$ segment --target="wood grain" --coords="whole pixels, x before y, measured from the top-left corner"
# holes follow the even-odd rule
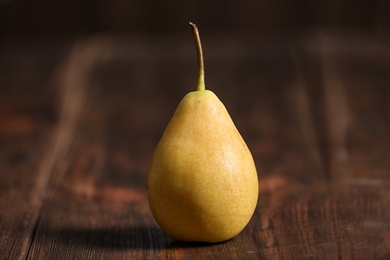
[[[53,75],[58,68],[64,49],[60,48],[54,49],[49,53],[44,51],[44,46],[40,48],[35,48],[33,53],[25,45],[21,44],[9,48],[9,45],[1,45],[2,56],[0,70],[1,91],[0,98],[0,214],[0,259],[24,259],[28,254],[34,235],[42,204],[43,198],[51,172],[52,148],[52,143],[55,138],[56,128],[58,117],[56,101],[58,97],[58,93],[53,86],[52,79],[45,74]]]
[[[12,258],[45,259],[222,258],[237,259],[385,259],[390,256],[389,136],[389,93],[387,87],[390,80],[388,40],[316,34],[298,41],[284,42],[253,39],[209,38],[205,49],[206,61],[206,83],[223,101],[253,153],[259,171],[260,187],[259,201],[255,214],[246,229],[234,239],[218,244],[178,243],[163,233],[154,220],[149,210],[146,193],[146,176],[155,146],[180,99],[196,85],[196,59],[192,42],[177,38],[133,38],[125,39],[97,38],[75,42],[71,47],[56,54],[56,69],[48,72],[52,77],[52,86],[41,87],[42,96],[26,90],[31,103],[8,101],[11,112],[1,109],[1,115],[9,120],[0,130],[2,154],[6,155],[1,163],[1,230],[0,243],[6,245],[1,253]],[[36,203],[21,204],[13,209],[10,200],[25,202],[24,198],[35,198]],[[28,156],[17,155],[14,147],[24,147]],[[20,61],[14,68],[29,71],[22,66]],[[10,83],[16,76],[9,76],[3,81]]]

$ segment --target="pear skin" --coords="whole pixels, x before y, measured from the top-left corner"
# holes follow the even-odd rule
[[[151,210],[158,224],[168,235],[177,240],[186,241],[219,242],[227,240],[235,236],[243,230],[254,213],[258,197],[258,182],[256,168],[251,154],[246,144],[234,124],[225,107],[215,94],[208,90],[192,92],[186,95],[179,105],[167,127],[156,149],[148,178],[148,196]]]
[[[148,175],[148,198],[151,211],[159,226],[173,239],[181,241],[219,242],[230,239],[240,233],[248,223],[256,208],[258,197],[258,179],[254,160],[247,146],[232,120],[224,105],[213,92],[198,87],[198,90],[187,94],[180,103],[172,117],[156,148]]]

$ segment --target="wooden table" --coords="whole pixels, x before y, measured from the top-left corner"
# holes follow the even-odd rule
[[[74,40],[26,40],[2,41],[0,48],[0,259],[126,259],[146,258],[287,259],[390,259],[390,39],[379,36],[315,33],[295,38],[261,39],[243,35],[203,35],[206,69],[206,83],[223,101],[251,150],[258,168],[260,187],[259,202],[254,216],[244,231],[232,240],[218,244],[180,243],[174,241],[162,232],[151,215],[146,197],[146,176],[155,146],[180,99],[195,88],[197,74],[196,53],[190,32],[184,35],[159,37],[151,36],[133,36],[126,38],[99,37]]]

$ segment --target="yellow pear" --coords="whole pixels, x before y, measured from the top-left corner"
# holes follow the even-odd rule
[[[198,30],[195,24],[190,23],[194,33],[198,52],[199,66],[199,83],[196,91],[188,93],[181,101],[167,127],[156,148],[148,175],[148,198],[151,211],[159,226],[171,237],[180,241],[218,242],[227,240],[239,234],[246,227],[254,212],[258,198],[258,178],[253,158],[246,144],[234,124],[224,105],[213,92],[205,89],[203,57]]]

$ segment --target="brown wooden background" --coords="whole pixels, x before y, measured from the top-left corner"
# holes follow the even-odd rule
[[[387,1],[358,2],[349,10],[345,2],[331,1],[326,2],[297,1],[292,9],[288,1],[264,1],[251,8],[252,2],[216,4],[209,11],[204,4],[171,2],[165,7],[142,3],[130,8],[127,1],[98,1],[93,5],[88,1],[76,5],[72,1],[60,4],[46,1],[8,1],[0,1],[1,40],[0,45],[0,259],[108,259],[159,258],[184,259],[188,258],[273,259],[388,259],[390,255],[390,37],[386,36]],[[146,195],[146,176],[155,146],[180,99],[196,86],[196,54],[187,16],[198,18],[206,58],[206,83],[223,101],[251,150],[258,168],[260,191],[257,209],[247,228],[236,238],[221,244],[177,243],[160,231],[149,210]],[[157,17],[153,25],[145,17],[146,10]],[[313,11],[300,16],[303,6]],[[121,19],[134,22],[122,27]],[[185,5],[192,12],[179,13]],[[327,27],[332,21],[338,21],[336,27]],[[178,15],[174,17],[166,14],[166,10]],[[138,13],[139,17],[130,16],[131,12]],[[63,18],[72,13],[67,22]],[[11,12],[21,14],[20,19]]]
[[[163,1],[94,0],[79,1],[75,0],[64,1],[36,0],[25,1],[20,0],[0,0],[0,35],[6,37],[30,37],[54,35],[64,37],[94,33],[114,33],[118,34],[135,33],[165,33],[182,32],[185,24],[189,21],[194,21],[201,27],[203,32],[212,31],[245,32],[256,35],[293,34],[319,28],[335,30],[355,30],[373,31],[377,33],[389,33],[390,23],[390,3],[386,0],[322,0],[318,1],[306,0],[275,0],[209,1],[182,0]]]

